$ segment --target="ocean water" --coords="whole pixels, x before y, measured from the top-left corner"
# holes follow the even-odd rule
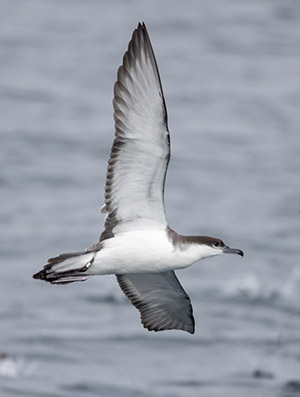
[[[0,250],[1,266],[0,289],[0,391],[1,397],[181,396],[292,397],[300,395],[300,274],[299,252],[300,230],[300,51],[300,3],[292,0],[212,1],[155,1],[2,0],[0,7],[0,198]],[[112,86],[132,32],[139,21],[146,21],[158,62],[167,103],[172,144],[172,156],[166,186],[166,205],[169,225],[182,234],[206,234],[222,238],[230,245],[244,250],[245,258],[225,256],[203,261],[177,274],[192,300],[197,329],[193,336],[179,331],[151,333],[141,327],[138,313],[121,292],[113,276],[99,277],[65,286],[53,286],[30,278],[52,256],[64,252],[81,250],[98,239],[104,219],[98,212],[103,202],[103,189],[106,165],[113,137]]]

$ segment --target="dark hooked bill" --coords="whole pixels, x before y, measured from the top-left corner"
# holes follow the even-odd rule
[[[236,254],[242,256],[243,258],[244,254],[243,251],[239,249],[229,248],[231,247],[225,247],[223,250],[224,253],[232,254]]]

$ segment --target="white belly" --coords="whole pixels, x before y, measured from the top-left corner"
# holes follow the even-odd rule
[[[199,259],[199,254],[192,249],[183,250],[181,249],[175,249],[164,230],[154,231],[135,231],[123,233],[116,236],[103,242],[103,248],[96,254],[94,262],[89,269],[89,273],[94,274],[118,274],[133,273],[156,272],[172,270],[187,267]]]

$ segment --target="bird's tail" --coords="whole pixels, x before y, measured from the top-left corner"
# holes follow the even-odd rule
[[[33,275],[33,279],[40,279],[49,282],[53,284],[65,284],[77,281],[84,281],[92,275],[88,273],[89,266],[90,267],[94,260],[95,252],[91,252],[81,251],[83,252],[68,253],[62,254],[56,257],[48,259],[48,263],[41,271]]]

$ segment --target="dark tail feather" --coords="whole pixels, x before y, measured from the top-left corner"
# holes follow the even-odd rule
[[[68,253],[64,253],[52,258],[49,258],[47,262],[48,264],[44,267],[48,267],[50,265],[56,264],[64,261],[72,257],[76,257],[81,256],[87,253],[84,251],[79,251],[81,252]]]
[[[88,279],[91,275],[87,275],[83,273],[88,269],[85,265],[84,267],[75,271],[69,271],[57,273],[53,272],[48,272],[44,269],[37,273],[33,275],[33,278],[43,280],[52,284],[67,284],[73,282],[80,281],[84,281]]]
[[[78,281],[84,281],[92,275],[87,273],[88,269],[92,264],[94,260],[94,253],[88,253],[84,251],[82,252],[70,253],[62,254],[54,258],[50,258],[47,265],[45,265],[43,269],[37,273],[33,275],[33,279],[39,279],[43,280],[52,284],[65,284]]]

